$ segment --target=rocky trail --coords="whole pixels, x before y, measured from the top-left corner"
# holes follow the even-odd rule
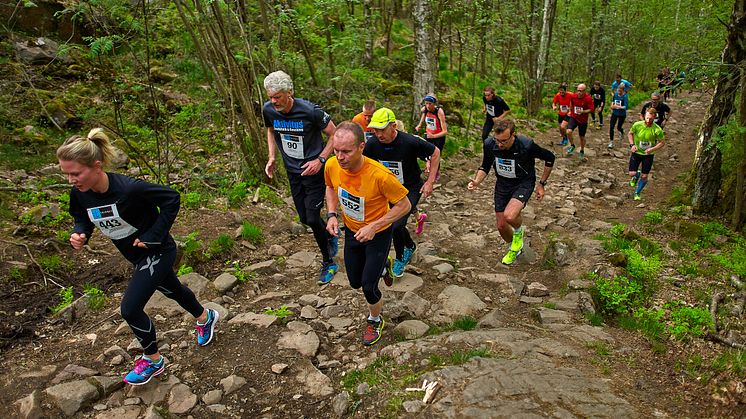
[[[614,150],[607,150],[608,128],[588,130],[587,161],[565,156],[557,142],[556,130],[534,137],[543,146],[552,148],[558,157],[542,203],[532,199],[524,212],[529,247],[512,268],[499,264],[506,247],[495,229],[492,193],[494,174],[474,193],[465,187],[482,156],[453,158],[446,163],[443,179],[430,200],[419,207],[430,215],[423,235],[414,237],[419,248],[404,277],[389,288],[384,286],[384,337],[372,348],[359,344],[366,312],[362,293],[350,289],[343,270],[329,285],[320,287],[314,282],[319,262],[311,234],[281,230],[252,253],[252,278],[243,282],[229,272],[209,279],[195,272],[181,277],[206,305],[221,312],[216,339],[209,347],[197,348],[189,315],[158,293],[146,309],[155,321],[162,351],[169,361],[166,373],[142,387],[124,387],[121,378],[141,350],[118,313],[120,294],[111,297],[103,311],[90,311],[82,304],[43,329],[44,336],[6,350],[1,398],[13,416],[25,418],[50,417],[102,418],[329,417],[652,417],[710,416],[693,400],[683,396],[667,362],[657,359],[636,334],[615,328],[591,326],[584,315],[596,311],[582,274],[609,266],[596,235],[607,232],[615,221],[633,224],[668,198],[677,177],[691,166],[697,126],[707,106],[707,97],[691,94],[670,100],[674,115],[668,126],[666,146],[657,154],[651,180],[640,203],[633,200],[626,173],[628,154],[625,139]],[[596,355],[600,347],[636,361],[609,364]],[[424,380],[439,384],[429,403],[423,403],[424,391],[405,391],[422,386]],[[228,216],[205,212],[205,221],[235,229]],[[472,331],[459,327],[467,316],[479,323]],[[275,217],[292,219],[292,208],[285,208]],[[632,110],[628,121],[638,120]],[[105,256],[87,254],[89,260]]]

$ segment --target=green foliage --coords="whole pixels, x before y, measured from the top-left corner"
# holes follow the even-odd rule
[[[106,304],[107,298],[103,291],[91,285],[84,285],[84,293],[87,297],[87,303],[88,307],[92,310],[99,310],[103,308]]]
[[[22,283],[25,279],[26,274],[24,270],[16,266],[11,266],[8,271],[8,278],[12,281],[16,283]]]
[[[631,312],[635,307],[639,305],[643,297],[643,287],[636,279],[630,279],[625,276],[615,276],[612,278],[597,276],[595,282],[595,286],[593,290],[599,304],[599,311],[606,316],[613,317]]]
[[[256,273],[252,271],[248,271],[243,269],[239,260],[234,261],[226,261],[226,265],[231,265],[232,274],[236,277],[239,282],[243,283],[255,277]]]
[[[626,249],[622,251],[627,257],[627,265],[626,269],[628,274],[632,277],[644,284],[650,284],[654,282],[662,267],[662,262],[657,256],[651,256],[645,257],[635,249]]]
[[[190,233],[185,237],[181,239],[183,246],[184,258],[188,260],[192,259],[199,255],[199,253],[203,246],[203,242],[197,238],[201,232],[195,231]]]
[[[729,243],[722,249],[720,253],[710,255],[711,259],[727,272],[737,275],[741,277],[746,277],[746,239],[737,235],[732,238],[734,238],[735,242]]]
[[[243,203],[246,199],[248,195],[248,182],[237,182],[232,186],[224,191],[225,195],[228,200],[229,206],[233,208],[237,207]]]
[[[594,341],[592,342],[588,342],[586,345],[588,348],[593,350],[597,356],[602,357],[608,357],[611,353],[611,349],[607,343],[602,341]]]
[[[724,372],[728,372],[738,377],[742,377],[744,372],[746,371],[746,350],[738,349],[729,349],[721,353],[712,361],[711,366],[715,371],[720,373]]]
[[[280,318],[278,319],[283,319],[289,316],[291,316],[295,314],[294,312],[289,309],[286,305],[282,305],[282,306],[276,309],[271,309],[271,308],[264,310],[263,314],[274,316]]]
[[[235,242],[228,234],[222,233],[208,244],[207,249],[204,254],[207,259],[227,253],[233,250]]]
[[[464,316],[456,320],[447,327],[447,330],[451,331],[454,330],[460,330],[467,331],[474,330],[478,324],[478,320],[470,316]]]
[[[203,201],[202,195],[198,192],[190,192],[182,195],[182,201],[183,205],[187,208],[196,209],[200,207]]]
[[[261,200],[269,202],[275,205],[282,205],[284,201],[279,197],[275,191],[265,184],[261,184],[258,188],[258,195]]]
[[[67,266],[62,261],[59,255],[53,254],[55,255],[43,255],[38,257],[38,262],[44,272],[50,273],[54,273],[62,270]]]
[[[108,35],[104,36],[96,37],[89,36],[83,37],[83,40],[89,44],[89,58],[96,58],[100,56],[107,55],[113,51],[115,47],[115,45],[123,41],[122,37],[118,35]]]
[[[696,307],[690,307],[679,301],[674,301],[665,305],[671,310],[670,317],[670,322],[667,326],[666,331],[678,340],[686,340],[692,336],[696,337],[700,336],[713,326],[709,311],[707,309]]]
[[[242,224],[241,233],[241,237],[255,245],[260,245],[263,240],[263,233],[261,227],[258,226],[250,222],[247,221]]]
[[[659,210],[655,210],[647,213],[643,216],[643,222],[650,224],[655,225],[659,224],[663,222],[664,217],[663,213]]]
[[[193,268],[192,267],[185,264],[183,264],[179,266],[179,268],[177,272],[177,276],[179,277],[193,272]]]
[[[55,315],[70,305],[73,301],[74,296],[73,291],[73,287],[69,286],[60,290],[58,295],[59,297],[59,303],[50,309]]]

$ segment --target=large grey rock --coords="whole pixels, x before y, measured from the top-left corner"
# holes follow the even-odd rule
[[[545,285],[538,282],[532,282],[527,286],[527,290],[528,296],[533,297],[541,297],[549,295],[549,289]]]
[[[430,307],[430,302],[416,294],[412,291],[409,291],[404,294],[401,301],[405,307],[407,311],[411,313],[415,317],[421,317],[425,316],[426,312]]]
[[[442,275],[445,274],[452,272],[455,268],[449,263],[444,262],[433,266],[433,269]]]
[[[394,282],[391,287],[385,287],[386,290],[396,292],[407,292],[416,290],[422,287],[424,283],[423,279],[419,276],[408,273],[404,273],[403,277],[396,278]]]
[[[40,395],[38,390],[34,390],[30,395],[18,400],[14,403],[14,407],[17,409],[18,417],[24,419],[39,419],[43,417],[40,402]]]
[[[431,326],[419,320],[407,320],[400,323],[395,327],[394,332],[397,335],[402,337],[406,339],[416,339],[425,335]]]
[[[566,311],[545,308],[541,307],[543,308],[539,308],[538,313],[541,324],[547,325],[548,324],[567,324],[571,322],[571,317]]]
[[[486,315],[479,320],[478,326],[481,328],[494,328],[501,327],[505,324],[504,316],[498,309],[494,309]]]
[[[483,235],[476,233],[468,233],[460,237],[461,242],[465,244],[470,247],[478,249],[484,249],[486,245],[485,239]]]
[[[49,64],[56,60],[65,64],[70,64],[72,61],[68,55],[59,55],[59,44],[52,40],[47,38],[40,37],[32,41],[23,41],[15,42],[14,46],[17,60],[25,64],[36,65],[44,65]]]
[[[155,292],[146,305],[145,310],[161,310],[168,316],[173,316],[184,313],[184,309],[173,300],[167,297],[162,292]],[[181,276],[179,280],[193,291],[198,300],[202,300],[203,295],[206,295],[208,289],[212,288],[212,283],[205,277],[197,273],[192,272]]]
[[[129,397],[136,397],[141,399],[143,404],[148,405],[164,402],[170,393],[171,388],[180,383],[180,381],[174,374],[169,374],[165,380],[159,379],[154,379],[145,386],[130,386],[125,389],[125,394]]]
[[[296,376],[296,380],[303,386],[306,393],[312,396],[319,397],[326,397],[331,396],[334,392],[332,385],[331,379],[325,375],[314,366],[309,359],[304,358],[296,362],[294,367],[297,372]]]
[[[223,391],[219,389],[209,390],[202,398],[202,401],[207,405],[211,405],[219,403],[223,396]]]
[[[307,268],[312,266],[314,262],[316,257],[316,253],[312,252],[302,251],[293,254],[287,258],[286,262],[287,268]]]
[[[99,373],[95,370],[74,364],[68,364],[63,370],[59,372],[51,382],[51,384],[55,384],[75,378],[84,378],[93,376]]]
[[[49,395],[57,407],[67,416],[72,416],[82,407],[94,401],[99,397],[99,393],[97,387],[86,380],[77,380],[56,385],[46,389],[45,393]]]
[[[117,376],[94,376],[89,379],[89,383],[90,382],[94,384],[100,389],[100,393],[104,396],[107,396],[116,391],[124,387],[124,383],[121,377]]]
[[[521,295],[526,285],[519,279],[509,274],[497,273],[484,273],[477,276],[480,280],[492,282],[497,284],[502,294],[513,294],[517,296]]]
[[[486,307],[485,303],[481,301],[471,289],[454,285],[449,285],[437,296],[441,302],[442,308],[446,315],[454,316],[468,316],[475,315]]]
[[[251,272],[255,272],[259,274],[269,274],[273,273],[277,270],[276,267],[276,261],[273,259],[265,261],[256,263],[249,265],[246,269]]]
[[[39,367],[29,371],[24,372],[19,374],[19,378],[24,379],[47,379],[52,376],[57,369],[57,365],[47,365],[45,366]]]
[[[267,328],[273,324],[278,320],[277,316],[268,315],[259,313],[248,312],[246,313],[242,313],[237,315],[228,321],[229,324],[250,324],[259,327]]]
[[[302,356],[309,357],[315,356],[318,351],[320,345],[320,341],[317,334],[313,331],[311,327],[302,322],[294,321],[288,324],[289,331],[282,333],[277,343],[277,347],[281,349],[296,349]]]
[[[336,417],[341,418],[345,416],[349,408],[350,396],[348,392],[344,391],[335,396],[332,402],[332,407]]]
[[[213,285],[217,290],[220,295],[222,295],[231,290],[238,282],[238,278],[230,273],[225,272],[220,275],[213,281]]]
[[[171,389],[168,400],[168,406],[169,412],[176,414],[184,414],[190,411],[197,403],[197,397],[187,385],[181,383],[176,385]]]
[[[247,383],[246,379],[240,376],[234,374],[219,381],[224,390],[224,395],[228,395],[236,391],[242,387]]]

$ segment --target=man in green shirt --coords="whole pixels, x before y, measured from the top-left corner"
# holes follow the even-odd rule
[[[631,152],[629,167],[630,185],[636,187],[634,197],[635,201],[641,200],[641,192],[647,183],[648,175],[652,169],[654,153],[665,145],[665,135],[663,129],[658,125],[654,121],[656,117],[656,109],[651,107],[646,110],[644,120],[636,122],[631,128],[628,134],[629,144]],[[640,171],[637,170],[642,166]]]

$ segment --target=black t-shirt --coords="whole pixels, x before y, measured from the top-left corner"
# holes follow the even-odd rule
[[[399,131],[396,137],[390,144],[382,144],[376,136],[367,141],[363,154],[369,158],[377,160],[390,169],[397,177],[402,184],[409,190],[417,190],[422,187],[421,171],[416,159],[425,160],[432,156],[436,148],[433,144],[426,141],[417,136]]]
[[[661,125],[665,118],[671,111],[670,107],[666,103],[659,101],[655,107],[657,111],[656,120],[655,118],[655,123],[661,126]],[[650,100],[644,104],[642,109],[640,113],[643,119],[647,109],[652,106],[652,102]]]
[[[526,182],[535,183],[536,172],[535,167],[535,159],[545,160],[545,166],[552,167],[555,160],[554,153],[537,145],[532,139],[516,133],[514,144],[508,150],[500,150],[494,137],[490,136],[484,141],[483,154],[483,161],[480,169],[488,174],[493,165],[498,178],[496,189],[504,182],[510,187]]]
[[[594,103],[594,106],[598,106],[600,104],[605,103],[605,91],[603,87],[598,87],[600,88],[596,89],[592,86],[589,92],[589,93],[593,99]]]
[[[485,116],[489,119],[489,118],[498,117],[505,112],[511,110],[507,104],[501,97],[494,95],[491,100],[487,101],[483,95],[483,102],[486,108],[486,112]]]
[[[74,187],[70,194],[70,213],[75,221],[73,233],[85,233],[87,238],[91,237],[95,226],[110,239],[126,259],[135,264],[146,256],[174,248],[175,244],[169,232],[180,208],[180,194],[167,186],[154,184],[115,173],[108,173],[109,189],[103,193],[97,193],[91,190],[82,192]],[[133,247],[133,243],[136,238],[147,244],[148,248]]]
[[[306,162],[317,159],[324,148],[325,144],[321,134],[331,120],[330,115],[317,105],[306,100],[296,98],[291,109],[288,113],[277,112],[269,101],[265,103],[262,111],[266,128],[273,128],[276,144],[282,154],[285,167],[288,172],[299,174],[304,170],[300,167]]]

